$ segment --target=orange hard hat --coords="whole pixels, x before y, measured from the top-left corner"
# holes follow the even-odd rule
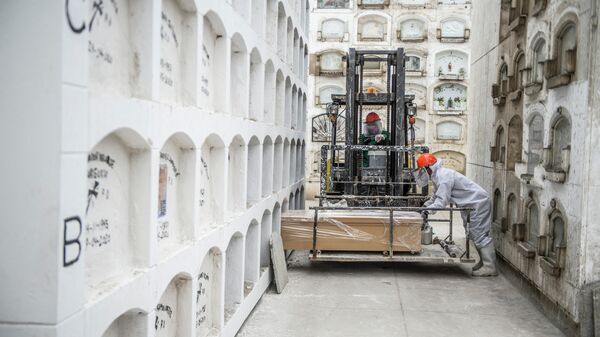
[[[378,121],[380,121],[380,118],[378,114],[374,112],[371,112],[367,114],[366,119],[366,123],[370,123]]]
[[[417,158],[417,164],[418,168],[421,168],[433,165],[437,162],[437,158],[432,154],[428,153],[424,153]]]

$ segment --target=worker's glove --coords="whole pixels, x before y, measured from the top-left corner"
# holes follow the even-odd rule
[[[382,142],[380,141],[384,140],[384,135],[380,134],[376,134],[374,138],[377,143]]]
[[[423,210],[422,209],[421,214],[423,221],[427,221],[429,215],[429,211],[425,210]]]

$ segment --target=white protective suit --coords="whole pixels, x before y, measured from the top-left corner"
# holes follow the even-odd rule
[[[481,187],[463,175],[451,169],[442,167],[442,160],[438,159],[436,163],[430,167],[432,172],[431,177],[434,187],[434,194],[429,200],[425,202],[424,206],[428,208],[440,208],[447,207],[451,202],[460,208],[473,208],[470,219],[470,228],[469,237],[479,249],[486,246],[492,241],[490,234],[492,221],[491,216],[492,205],[488,193]],[[462,212],[463,223],[466,227],[466,212]]]

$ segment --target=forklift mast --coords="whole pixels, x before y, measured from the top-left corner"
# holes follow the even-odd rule
[[[345,104],[345,140],[343,168],[333,160],[329,163],[338,171],[336,177],[346,181],[342,188],[328,190],[346,195],[397,196],[406,196],[410,188],[410,168],[411,158],[414,162],[414,151],[429,152],[425,146],[414,147],[414,127],[407,122],[416,115],[416,106],[413,102],[414,96],[405,96],[405,56],[403,47],[393,50],[358,50],[351,48],[345,57],[346,67],[346,95],[332,95],[331,111]],[[370,107],[382,110],[385,106],[385,128],[390,134],[389,144],[385,146],[368,147],[360,143],[363,121]],[[365,67],[367,63],[376,63],[385,73],[385,86],[381,92],[369,92],[365,86]],[[361,157],[370,150],[387,151],[386,168],[379,174],[377,170],[370,171],[361,164]],[[339,147],[332,143],[332,159]],[[337,138],[335,125],[333,125],[332,140]],[[377,184],[381,187],[372,187]]]

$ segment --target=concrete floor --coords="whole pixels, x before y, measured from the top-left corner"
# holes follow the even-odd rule
[[[471,278],[470,265],[400,264],[370,264],[310,263],[306,252],[295,252],[290,259],[289,270],[290,281],[283,293],[278,295],[271,289],[263,297],[238,334],[239,337],[321,337],[343,336],[347,337],[384,336],[424,336],[531,337],[565,336],[503,277],[489,278]]]

